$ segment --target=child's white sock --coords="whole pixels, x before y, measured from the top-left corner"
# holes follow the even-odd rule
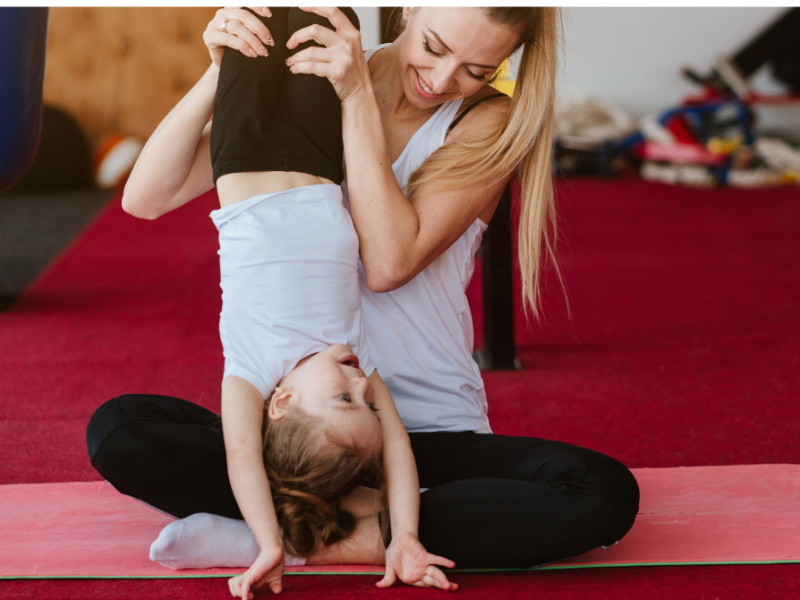
[[[259,555],[259,545],[245,521],[204,513],[198,513],[171,523],[162,530],[150,548],[150,559],[172,569],[230,567],[250,567]],[[285,566],[300,566],[305,564],[305,559],[293,556],[286,553],[285,558]]]

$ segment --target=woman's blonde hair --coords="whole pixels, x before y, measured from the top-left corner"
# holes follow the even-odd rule
[[[456,142],[440,147],[411,175],[406,192],[410,198],[425,183],[438,190],[452,189],[504,178],[516,171],[520,180],[521,193],[518,252],[522,278],[522,292],[525,308],[538,320],[541,315],[542,259],[550,259],[560,280],[561,276],[555,258],[556,216],[551,172],[559,13],[557,8],[539,7],[514,8],[510,7],[482,7],[489,20],[518,30],[523,47],[514,94],[510,102],[510,108],[502,127],[482,139]]]
[[[323,424],[297,407],[291,407],[286,416],[278,421],[269,419],[265,409],[265,425],[263,435],[263,457],[279,525],[283,528],[283,541],[287,551],[296,556],[307,557],[313,554],[321,544],[328,545],[341,541],[353,532],[356,525],[355,517],[341,506],[341,501],[359,486],[364,484],[383,489],[383,473],[379,454],[371,454],[355,446],[346,446],[328,439]]]

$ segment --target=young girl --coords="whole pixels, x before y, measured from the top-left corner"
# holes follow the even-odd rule
[[[210,215],[219,231],[221,281],[223,304],[219,326],[226,361],[222,388],[222,423],[230,484],[242,515],[257,541],[261,552],[245,574],[231,580],[231,593],[247,599],[251,588],[265,583],[279,593],[286,551],[304,557],[347,536],[356,527],[354,518],[341,504],[368,477],[376,478],[375,459],[382,453],[393,537],[386,554],[387,568],[411,584],[450,586],[435,564],[453,566],[453,562],[428,554],[417,540],[419,485],[408,437],[388,391],[371,363],[362,320],[358,276],[358,240],[339,186],[343,178],[340,104],[331,84],[317,77],[288,73],[286,43],[293,32],[315,23],[326,26],[325,20],[295,8],[273,8],[268,22],[274,45],[254,61],[233,50],[224,53],[214,105],[211,156],[221,207]],[[168,539],[155,554],[170,552]],[[353,10],[344,9],[352,23],[358,24]]]

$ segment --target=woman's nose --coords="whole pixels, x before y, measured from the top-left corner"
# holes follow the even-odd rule
[[[433,92],[437,94],[448,93],[455,75],[456,66],[453,63],[441,66],[432,73],[431,80],[431,84],[433,87]]]

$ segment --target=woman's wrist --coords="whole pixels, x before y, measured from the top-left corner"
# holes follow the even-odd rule
[[[342,102],[342,115],[345,156],[350,158],[354,155],[359,156],[361,161],[367,156],[369,161],[386,162],[379,157],[386,154],[382,123],[380,113],[371,83],[369,83],[356,91]],[[358,180],[357,169],[352,172]],[[357,166],[358,162],[352,162],[353,167]]]
[[[365,83],[359,86],[355,89],[343,99],[341,101],[343,111],[347,108],[359,109],[371,104],[375,105],[374,91],[369,77],[367,77]]]

